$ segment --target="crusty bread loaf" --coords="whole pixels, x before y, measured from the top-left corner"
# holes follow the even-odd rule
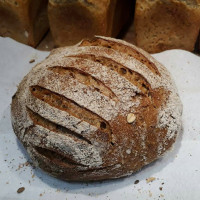
[[[74,46],[67,48],[60,48],[53,51],[48,58],[33,68],[20,84],[16,93],[13,97],[11,109],[12,123],[14,131],[27,150],[35,165],[41,168],[50,174],[65,180],[78,181],[98,180],[116,178],[128,175],[140,169],[163,155],[166,151],[170,149],[180,131],[182,106],[175,86],[168,71],[152,57],[140,49],[121,40],[103,37],[97,37],[90,41],[85,40]]]
[[[164,50],[171,49],[182,49],[190,51],[194,51],[195,43],[199,34],[200,26],[200,0],[151,0],[153,1],[145,0],[137,0],[136,3],[134,22],[135,38],[135,44],[142,48],[150,53],[156,53]]]
[[[18,41],[35,47],[42,38],[47,31],[49,27],[48,22],[47,10],[47,6],[48,0],[0,0],[0,36],[9,37],[10,37]]]
[[[58,46],[73,45],[80,41],[84,38],[89,38],[95,35],[117,36],[122,28],[127,22],[129,18],[132,11],[133,5],[133,0],[100,0],[79,0],[75,1],[67,0],[49,0],[48,12],[50,27],[55,43]]]

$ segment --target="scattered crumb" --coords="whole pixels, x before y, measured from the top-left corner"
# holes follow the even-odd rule
[[[26,189],[24,187],[20,187],[17,191],[17,193],[21,193]]]
[[[153,177],[150,177],[146,179],[146,183],[152,182],[157,178]]]
[[[35,59],[32,59],[28,62],[31,63],[35,62]]]
[[[9,182],[6,182],[6,184],[9,184]]]
[[[159,196],[164,197],[164,195],[162,194]]]
[[[133,183],[136,184],[140,183],[139,182],[139,180],[137,180]]]
[[[163,187],[159,187],[159,188],[162,192]]]
[[[41,197],[45,194],[45,190],[44,192],[39,194],[40,198]]]
[[[149,197],[152,197],[152,194],[150,190],[149,193]]]
[[[18,168],[15,170],[17,171],[24,167],[25,166],[29,166],[31,164],[28,162],[23,163],[19,164]]]
[[[33,178],[36,176],[33,174],[32,177]]]
[[[162,185],[164,185],[164,182],[162,182]]]

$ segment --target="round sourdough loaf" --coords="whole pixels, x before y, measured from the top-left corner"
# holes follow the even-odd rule
[[[129,175],[162,156],[173,144],[180,130],[182,107],[176,88],[167,70],[151,56],[139,48],[120,40],[103,37],[96,37],[92,40],[85,40],[74,46],[54,50],[46,60],[35,66],[20,84],[16,93],[13,97],[11,109],[12,117],[12,123],[14,131],[27,150],[34,164],[50,174],[61,179],[76,181],[84,181],[110,179]]]

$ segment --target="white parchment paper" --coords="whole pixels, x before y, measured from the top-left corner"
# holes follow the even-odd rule
[[[50,52],[41,52],[7,38],[0,38],[0,200],[78,200],[76,199],[85,200],[143,200],[147,199],[184,200],[200,200],[200,57],[186,51],[180,50],[172,50],[153,55],[154,57],[166,66],[171,73],[176,82],[183,105],[183,130],[174,146],[173,151],[168,153],[165,157],[149,165],[138,172],[128,177],[116,180],[106,181],[94,183],[68,183],[51,177],[38,169],[33,169],[27,161],[30,161],[24,149],[17,139],[11,127],[10,114],[10,110],[11,96],[15,93],[17,86],[22,79],[33,66],[45,58]],[[21,187],[25,187],[24,192],[18,194],[17,189]],[[148,177],[154,177],[155,181],[147,183]],[[35,59],[35,63],[29,63],[30,59]],[[139,184],[134,184],[135,180],[139,180]]]

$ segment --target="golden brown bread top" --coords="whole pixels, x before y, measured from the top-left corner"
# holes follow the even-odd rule
[[[137,0],[135,8],[134,25],[134,38],[135,44],[150,53],[157,53],[165,50],[172,49],[182,49],[190,51],[194,51],[196,41],[199,34],[200,24],[200,0],[164,0],[166,1],[159,0],[155,0],[151,1],[147,0]]]
[[[169,74],[165,68],[152,57],[140,49],[123,41],[104,37],[96,37],[93,41],[85,40],[74,46],[67,48],[60,48],[53,51],[47,59],[33,68],[20,84],[17,92],[12,101],[12,122],[15,133],[26,147],[33,161],[46,171],[55,176],[68,180],[97,180],[124,176],[137,170],[161,156],[174,142],[181,125],[181,114],[182,108],[178,94]]]
[[[118,21],[114,23],[114,15],[118,16],[122,11],[122,7],[116,8],[117,0],[101,0],[103,1],[95,0],[78,0],[74,1],[62,0],[63,1],[50,0],[48,6],[48,14],[51,32],[54,39],[55,44],[58,46],[66,46],[73,45],[79,42],[84,38],[90,38],[97,34],[108,36],[114,35],[115,37],[119,32],[121,28],[122,28],[120,24],[122,20],[122,17],[119,17]]]
[[[48,0],[0,0],[0,36],[6,37],[10,37],[16,40],[25,44],[27,44],[34,47],[39,43],[46,32],[48,31],[49,27],[47,13],[47,6]]]

